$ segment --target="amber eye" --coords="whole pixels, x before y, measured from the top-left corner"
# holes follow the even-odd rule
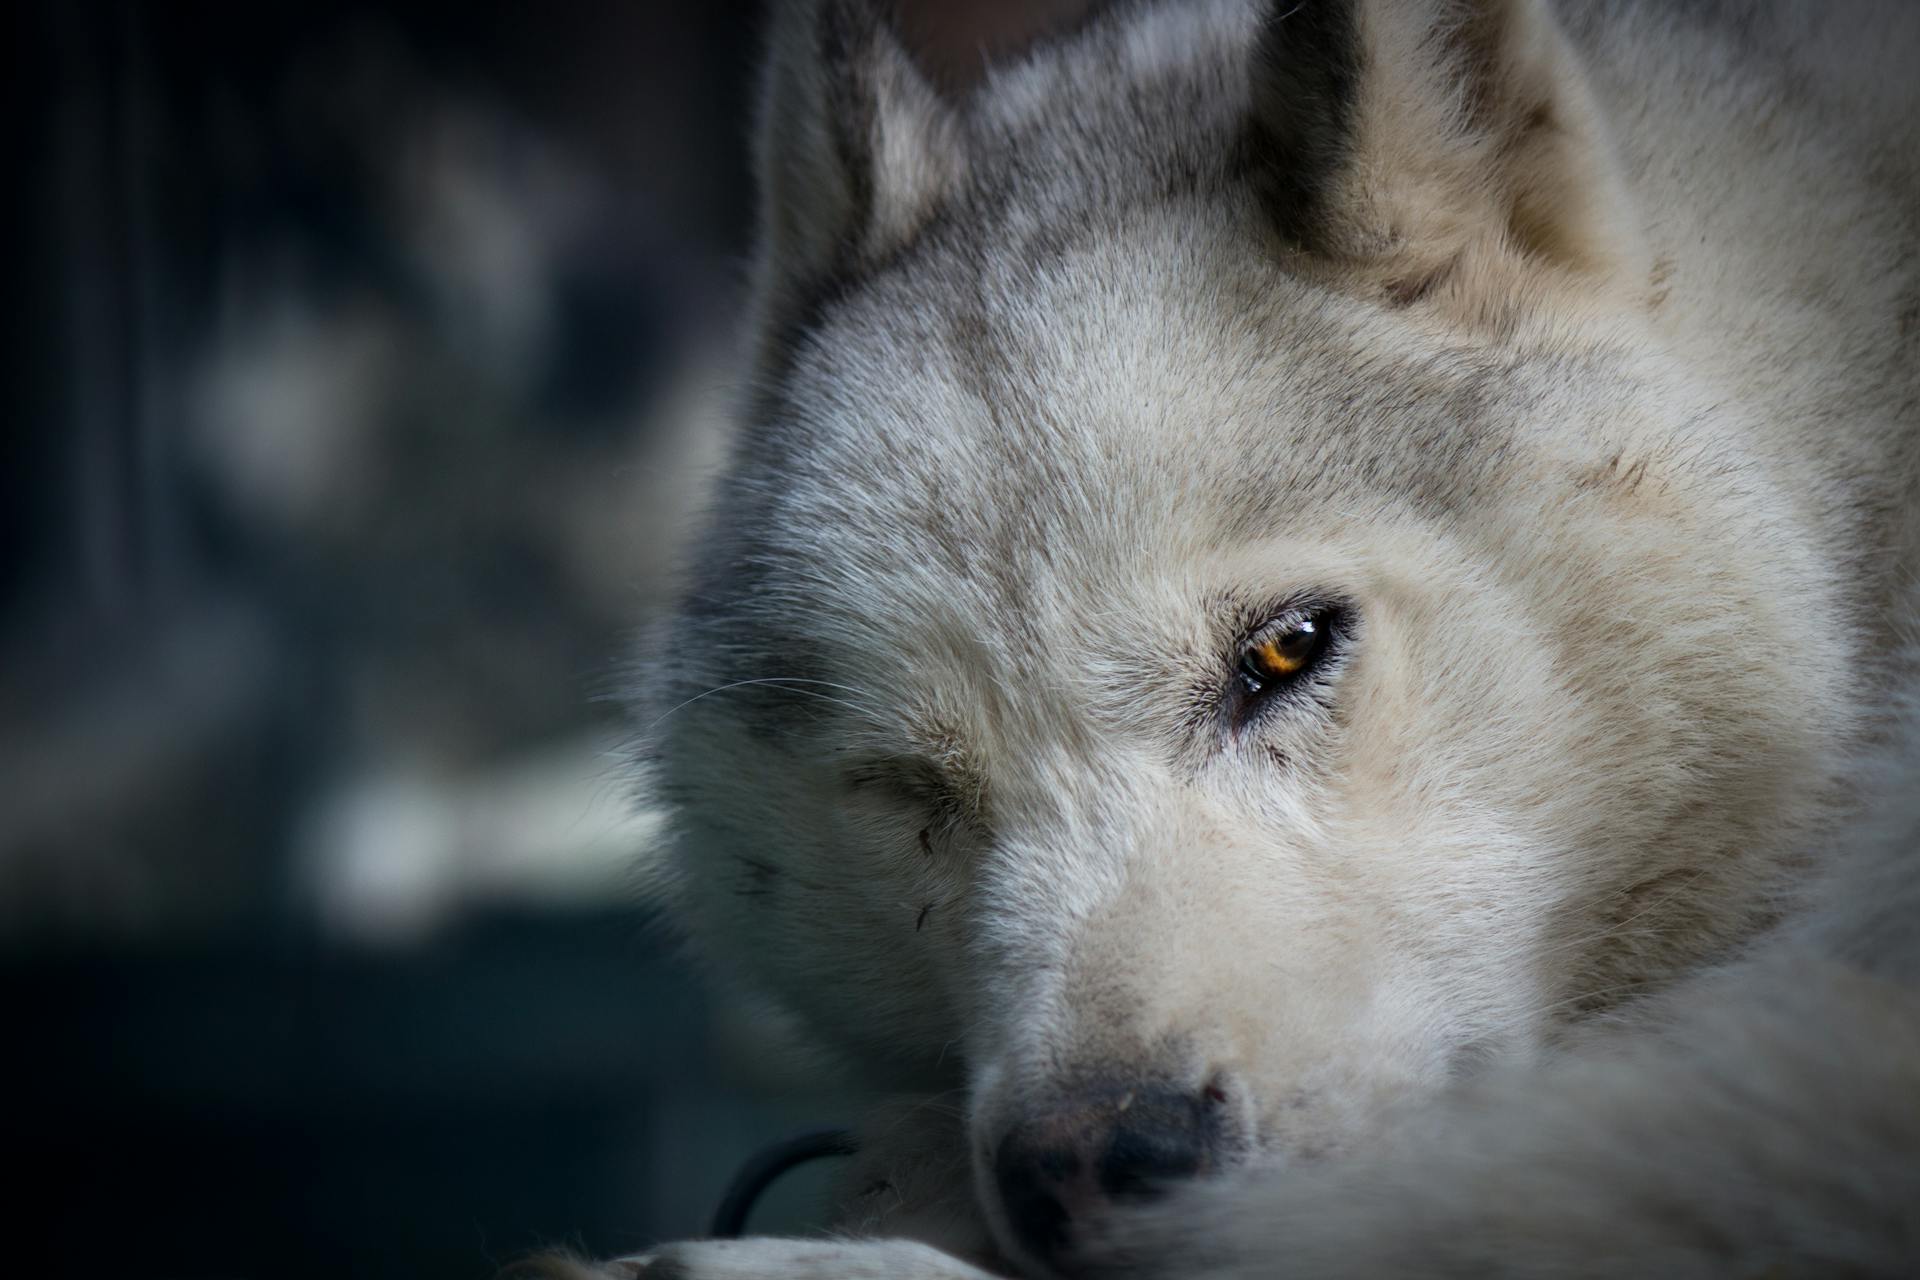
[[[1306,613],[1295,616],[1256,636],[1243,652],[1240,663],[1241,674],[1255,691],[1295,678],[1312,666],[1325,649],[1328,631],[1325,617],[1318,613]]]

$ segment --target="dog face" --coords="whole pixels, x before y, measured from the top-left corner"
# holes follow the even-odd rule
[[[1851,640],[1814,548],[1792,542],[1768,518],[1787,500],[1743,447],[1739,411],[1665,362],[1598,252],[1516,249],[1511,232],[1353,259],[1392,190],[1322,184],[1311,224],[1247,137],[1263,106],[1273,24],[1236,5],[1117,17],[991,81],[959,115],[913,81],[880,29],[832,5],[775,45],[778,67],[824,100],[856,81],[871,153],[863,181],[827,194],[830,253],[774,175],[761,283],[760,388],[648,697],[659,791],[676,816],[670,892],[691,934],[724,971],[775,997],[856,1058],[910,1078],[964,1072],[982,1199],[1010,1252],[1052,1257],[1073,1221],[1159,1181],[1259,1158],[1308,1159],[1363,1141],[1383,1110],[1497,1056],[1531,1053],[1574,1023],[1713,955],[1761,923],[1784,846],[1822,796]],[[769,110],[842,159],[848,148],[802,107]],[[1361,92],[1338,127],[1384,137]],[[1378,14],[1338,37],[1391,45],[1391,22]]]

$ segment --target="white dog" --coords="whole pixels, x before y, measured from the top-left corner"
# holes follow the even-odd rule
[[[1899,615],[1920,558],[1920,4],[1535,0],[1183,0],[1119,4],[953,96],[934,91],[871,0],[815,0],[776,20],[761,114],[762,232],[738,446],[644,696],[652,781],[675,826],[666,891],[716,973],[780,1003],[871,1077],[948,1101],[876,1120],[848,1186],[840,1238],[670,1245],[640,1267],[647,1277],[1915,1274],[1920,1267],[1920,915],[1914,805],[1865,817],[1860,778],[1885,766]]]

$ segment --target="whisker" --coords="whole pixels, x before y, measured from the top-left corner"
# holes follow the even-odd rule
[[[1664,893],[1651,898],[1638,910],[1606,928],[1574,939],[1561,941],[1541,955],[1554,955],[1600,940],[1613,938],[1651,936],[1650,931],[1627,931],[1626,927],[1681,895],[1708,873],[1706,867],[1697,870]]]
[[[862,691],[832,682],[798,677],[761,677],[736,681],[710,688],[688,698],[665,711],[646,726],[642,733],[650,733],[664,720],[696,702],[715,694],[750,686],[776,686],[832,704],[842,706],[863,716],[874,715],[873,706],[836,698],[797,686],[808,684],[817,684],[844,689],[859,695]]]
[[[1537,1006],[1525,1012],[1525,1017],[1539,1017],[1557,1012],[1562,1009],[1621,993],[1648,990],[1649,984],[1643,981],[1633,981],[1587,991]]]

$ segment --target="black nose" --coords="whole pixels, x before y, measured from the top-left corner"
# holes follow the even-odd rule
[[[1084,1094],[1059,1108],[1019,1124],[1002,1139],[995,1156],[995,1179],[1014,1237],[1032,1257],[1057,1267],[1074,1248],[1076,1232],[1118,1204],[1152,1197],[1168,1184],[1209,1172],[1219,1164],[1225,1145],[1224,1092],[1215,1084],[1193,1094],[1154,1085]]]

